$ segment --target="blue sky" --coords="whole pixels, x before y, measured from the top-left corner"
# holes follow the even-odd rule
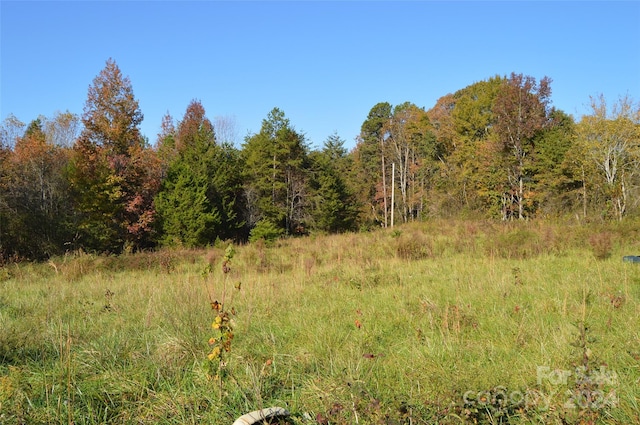
[[[429,109],[439,97],[493,76],[513,73],[552,78],[553,105],[578,118],[588,111],[589,96],[603,94],[611,103],[624,93],[640,101],[640,2],[548,1],[525,2],[345,1],[228,1],[102,1],[0,1],[0,60],[0,120],[11,114],[25,122],[60,111],[82,112],[89,86],[111,57],[130,79],[145,118],[140,129],[154,143],[165,112],[180,120],[192,98],[201,101],[210,119],[221,116],[234,120],[239,145],[247,134],[258,132],[262,121],[273,107],[281,108],[297,131],[304,132],[310,145],[318,147],[335,131],[350,149],[370,109],[378,102],[397,104],[408,101]]]

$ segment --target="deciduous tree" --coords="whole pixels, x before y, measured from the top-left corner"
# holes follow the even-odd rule
[[[388,227],[390,212],[389,208],[390,202],[387,187],[388,176],[390,177],[391,167],[386,157],[388,149],[384,146],[389,136],[388,128],[392,115],[392,105],[387,102],[381,102],[373,106],[362,125],[354,153],[354,164],[357,170],[360,187],[359,193],[361,197],[360,202],[367,210],[362,212],[368,221],[380,223],[384,227]]]
[[[504,213],[502,218],[507,218],[507,211],[513,211],[512,204],[517,204],[517,217],[521,219],[525,218],[525,203],[526,205],[524,182],[527,177],[527,170],[532,158],[534,136],[550,124],[551,79],[545,77],[538,83],[534,77],[513,73],[501,86],[495,101],[494,112],[496,117],[493,129],[497,142],[507,157],[507,165],[506,176],[509,183],[510,190],[503,194]]]
[[[12,246],[8,223],[12,216],[12,213],[9,202],[8,192],[10,184],[9,165],[11,150],[2,142],[0,145],[0,263],[3,263],[10,255],[9,247]]]
[[[437,148],[428,117],[424,110],[409,102],[406,102],[395,107],[391,118],[386,126],[389,136],[385,144],[388,152],[387,156],[394,166],[395,173],[392,177],[393,184],[397,183],[400,193],[400,202],[397,202],[403,223],[415,218],[422,212],[424,204],[429,175],[435,167],[434,161],[437,156]]]
[[[456,104],[456,100],[453,94],[448,94],[438,99],[434,107],[427,111],[427,116],[431,125],[431,131],[435,138],[437,145],[437,156],[441,161],[452,152],[454,148],[454,142],[456,138],[456,134],[455,125],[452,113]]]
[[[23,258],[32,259],[42,259],[49,256],[62,253],[65,247],[65,243],[71,241],[72,233],[69,224],[72,213],[64,171],[68,162],[68,149],[48,143],[41,119],[36,119],[30,123],[23,136],[18,138],[12,151],[5,156],[0,184],[2,191],[0,203],[0,215],[6,215],[2,228],[3,235],[0,242],[0,251]]]
[[[68,111],[64,112],[57,112],[52,118],[45,121],[43,126],[46,137],[48,143],[52,145],[70,148],[72,147],[78,137],[81,130],[81,122],[79,116]]]
[[[578,154],[576,144],[576,127],[573,118],[560,110],[553,110],[550,115],[553,125],[549,126],[535,136],[533,156],[535,160],[530,169],[532,173],[534,193],[531,197],[531,201],[537,205],[536,210],[545,215],[558,215],[575,212],[577,208],[582,210],[584,190],[581,168],[575,164]]]
[[[81,213],[78,225],[82,237],[80,241],[81,245],[91,250],[117,252],[125,248],[132,249],[149,246],[153,243],[153,222],[155,214],[152,200],[159,185],[159,163],[155,160],[148,144],[141,134],[139,128],[143,115],[134,96],[132,86],[128,77],[124,77],[114,60],[108,59],[105,67],[93,81],[89,88],[82,118],[83,130],[74,147],[74,157],[71,178],[73,185],[77,211]]]
[[[439,101],[438,115],[434,125],[440,161],[438,172],[434,177],[434,184],[438,192],[440,214],[457,216],[466,214],[494,216],[499,213],[499,195],[503,192],[497,173],[496,152],[490,138],[495,119],[493,108],[498,91],[503,83],[502,77],[494,77],[487,80],[474,83]],[[430,111],[427,115],[433,115],[437,111]]]
[[[608,107],[604,95],[591,98],[591,114],[583,117],[578,126],[579,141],[583,146],[588,157],[597,167],[600,172],[601,182],[600,186],[607,198],[613,216],[620,220],[625,216],[630,200],[629,194],[636,190],[640,163],[640,106],[627,96],[623,96],[612,107]]]
[[[0,130],[0,144],[6,148],[13,148],[18,138],[22,136],[24,132],[26,127],[25,123],[21,121],[13,114],[9,114],[3,121]]]

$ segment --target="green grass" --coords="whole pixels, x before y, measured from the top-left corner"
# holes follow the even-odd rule
[[[271,247],[258,243],[237,247],[229,274],[221,271],[224,248],[195,251],[167,251],[118,257],[98,257],[82,254],[53,259],[51,264],[12,264],[0,269],[0,424],[228,424],[245,412],[278,404],[292,412],[291,423],[358,424],[555,423],[640,423],[640,266],[622,262],[622,256],[640,253],[637,227],[633,225],[567,226],[536,223],[436,222],[356,235],[320,236],[282,241]],[[227,312],[233,307],[231,350],[223,355],[224,366],[217,379],[207,357],[215,314],[209,300],[222,301]],[[588,405],[574,394],[603,396]],[[588,380],[576,379],[581,367],[586,367]],[[607,231],[594,247],[588,240]],[[572,399],[584,404],[571,408]]]

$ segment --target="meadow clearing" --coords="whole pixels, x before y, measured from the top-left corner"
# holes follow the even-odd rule
[[[0,424],[230,424],[244,412],[276,405],[291,411],[287,424],[452,424],[465,423],[556,424],[640,424],[640,264],[622,262],[623,255],[640,254],[640,225],[631,221],[611,224],[574,224],[435,221],[363,233],[286,239],[270,245],[261,242],[232,247],[222,242],[206,250],[167,250],[118,256],[97,256],[78,252],[43,263],[6,264],[0,270]]]

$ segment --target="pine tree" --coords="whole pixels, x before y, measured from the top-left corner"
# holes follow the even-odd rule
[[[357,202],[353,190],[349,187],[347,179],[351,164],[342,139],[336,134],[332,134],[325,142],[321,152],[313,152],[310,156],[312,164],[313,176],[312,183],[314,204],[313,215],[316,228],[325,232],[334,233],[355,230],[357,221],[358,211]]]
[[[247,203],[245,215],[248,223],[251,227],[261,220],[267,220],[290,234],[303,227],[308,217],[308,170],[307,147],[304,141],[304,136],[296,132],[290,125],[289,121],[281,110],[274,108],[263,121],[260,132],[247,138],[243,147],[245,170],[245,198]]]
[[[168,245],[201,246],[213,243],[216,239],[237,239],[243,224],[239,219],[239,206],[238,199],[240,195],[241,181],[238,153],[230,146],[226,144],[220,145],[216,143],[214,126],[206,116],[204,108],[199,101],[194,100],[188,106],[183,119],[178,125],[174,135],[172,131],[167,131],[164,140],[164,147],[175,145],[175,152],[169,156],[167,176],[156,199],[156,206],[160,218],[161,238],[163,243]]]

